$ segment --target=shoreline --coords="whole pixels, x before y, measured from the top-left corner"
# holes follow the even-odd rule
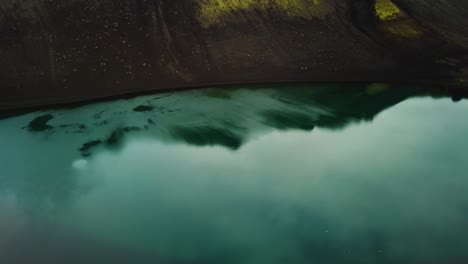
[[[31,112],[48,109],[75,108],[91,104],[116,100],[123,100],[146,95],[171,93],[202,89],[215,88],[239,88],[243,87],[260,88],[267,86],[274,86],[274,87],[291,85],[296,86],[300,85],[311,86],[312,90],[314,86],[333,85],[360,85],[383,84],[391,86],[391,89],[406,89],[398,86],[407,86],[425,91],[438,90],[446,93],[453,98],[468,98],[468,85],[446,84],[449,79],[440,82],[428,81],[394,81],[390,82],[386,81],[374,81],[322,82],[301,80],[273,81],[268,82],[262,81],[219,83],[211,84],[182,85],[173,87],[150,89],[145,89],[137,91],[123,92],[110,95],[97,95],[85,96],[80,98],[68,100],[51,100],[47,102],[24,103],[19,106],[10,106],[0,105],[0,120]]]

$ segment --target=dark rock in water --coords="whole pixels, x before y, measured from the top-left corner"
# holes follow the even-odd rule
[[[151,106],[141,105],[140,105],[136,107],[133,110],[133,111],[138,112],[146,112],[151,111],[155,108]]]
[[[222,128],[204,127],[173,127],[171,130],[171,134],[174,139],[183,141],[189,144],[200,146],[211,146],[218,145],[226,147],[235,150],[240,148],[243,142],[242,137]]]
[[[119,128],[113,131],[111,135],[109,136],[105,142],[108,146],[113,146],[118,145],[118,144],[127,132],[128,133],[134,131],[139,131],[142,129],[139,127],[126,127],[122,128]]]
[[[0,109],[70,102],[152,90],[234,83],[299,81],[330,82],[396,82],[449,85],[466,87],[468,75],[468,0],[287,0],[256,1],[250,0],[132,0],[124,1],[102,0],[22,1],[0,0]],[[224,93],[212,93],[214,97],[228,99]]]
[[[89,150],[90,151],[93,148],[103,143],[102,142],[101,140],[94,140],[83,144],[81,148],[79,150],[81,153],[83,157],[89,156],[90,154]]]
[[[50,114],[45,115],[41,116],[40,116],[34,119],[30,122],[28,126],[28,130],[34,132],[39,132],[51,129],[53,128],[52,126],[48,125],[48,122],[54,118],[54,116]]]
[[[83,130],[87,128],[87,126],[83,124],[60,124],[59,127],[62,128],[75,128],[79,130],[79,131]]]
[[[105,141],[101,140],[95,140],[85,143],[78,149],[81,153],[81,156],[86,157],[90,156],[91,154],[91,150],[96,147],[104,143],[106,147],[113,148],[118,148],[120,143],[121,143],[124,136],[128,133],[143,130],[139,127],[122,127],[124,128],[119,128],[113,131],[111,134]]]

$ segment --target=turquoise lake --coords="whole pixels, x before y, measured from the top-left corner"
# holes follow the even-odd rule
[[[67,108],[56,108],[1,118],[0,126],[0,264],[83,264],[126,263],[254,264],[315,263],[319,264],[372,263],[468,264],[468,100],[454,100],[443,93],[421,89],[380,85],[334,85],[311,86],[306,85],[221,88],[211,88],[142,96]]]

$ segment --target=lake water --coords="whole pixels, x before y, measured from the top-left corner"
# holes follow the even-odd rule
[[[0,119],[0,264],[13,264],[192,263],[240,264],[287,263],[405,263],[468,264],[468,100],[454,101],[440,92],[381,85],[334,85],[321,86],[213,88],[153,95],[93,104],[67,109],[53,109]]]

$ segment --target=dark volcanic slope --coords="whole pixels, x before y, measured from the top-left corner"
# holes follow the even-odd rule
[[[380,81],[448,84],[466,86],[468,51],[468,0],[350,0],[177,0],[132,0],[124,1],[102,0],[64,0],[60,1],[38,0],[0,0],[0,108],[10,108],[84,100],[131,92],[186,86],[249,82],[303,81]]]

